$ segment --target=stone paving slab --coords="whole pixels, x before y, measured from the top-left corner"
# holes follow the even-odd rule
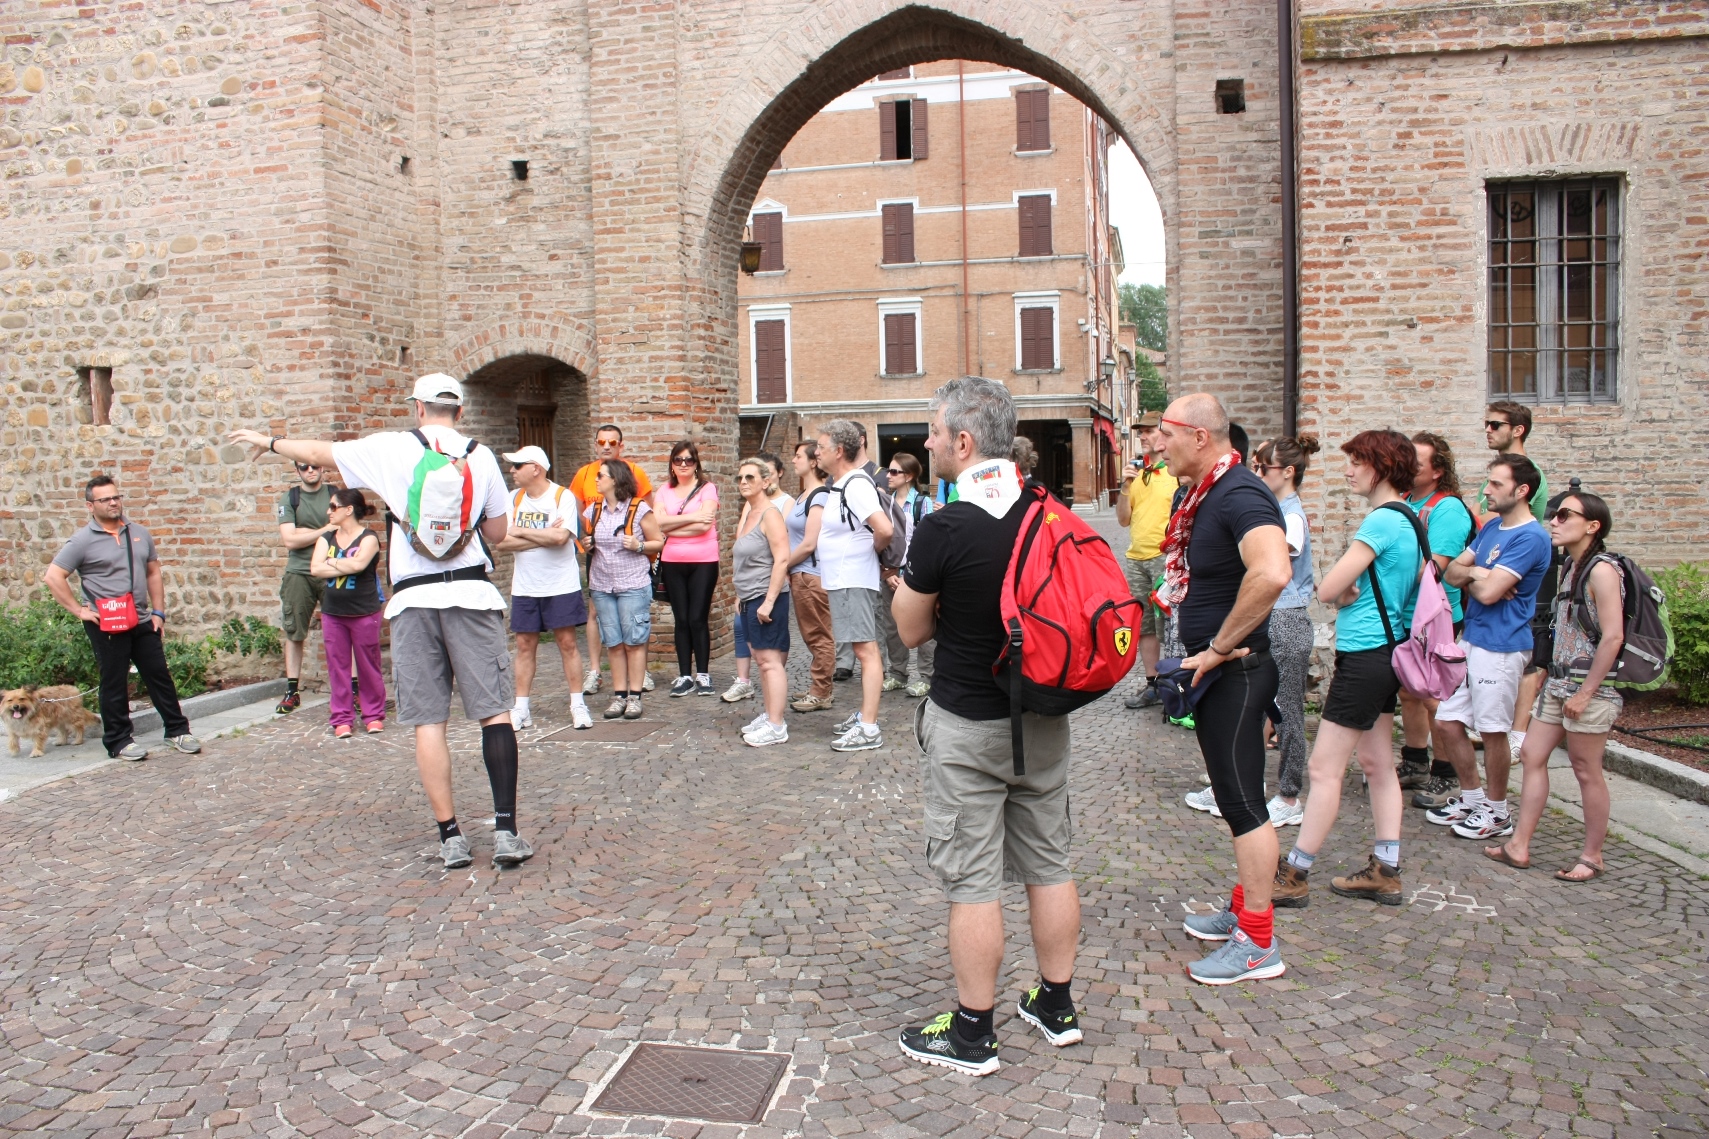
[[[1404,841],[1409,906],[1385,910],[1318,892],[1308,909],[1278,916],[1289,974],[1263,984],[1209,991],[1181,971],[1201,950],[1178,927],[1183,912],[1223,901],[1233,866],[1225,827],[1179,805],[1203,774],[1192,737],[1106,699],[1075,715],[1074,807],[1086,924],[1076,983],[1087,1043],[1056,1051],[1025,1029],[1009,1003],[1034,976],[1030,949],[1013,944],[1003,982],[1001,1073],[981,1081],[904,1061],[893,1034],[952,1000],[940,893],[922,866],[918,755],[905,726],[916,703],[897,693],[884,698],[885,748],[845,756],[827,749],[835,714],[792,717],[789,745],[751,750],[738,737],[756,704],[649,698],[657,731],[639,741],[541,741],[569,719],[564,695],[536,696],[536,729],[524,733],[521,823],[540,853],[522,869],[494,872],[488,828],[472,825],[477,864],[444,872],[404,731],[336,744],[319,717],[280,719],[193,756],[101,768],[0,805],[8,872],[0,891],[0,1130],[73,1136],[642,1134],[679,1136],[1170,1135],[1693,1135],[1709,1131],[1704,964],[1706,884],[1652,853],[1615,841],[1605,878],[1582,888],[1495,866],[1410,811]],[[635,1041],[773,1049],[793,1057],[774,1109],[752,1128],[593,1115],[589,1095]],[[1319,879],[1364,862],[1369,815],[1351,778],[1342,823],[1321,858]],[[454,726],[460,817],[476,824],[490,814],[475,726]],[[1576,847],[1577,826],[1552,814],[1536,843],[1538,866],[1566,865]],[[1018,890],[1007,906],[1012,934],[1026,928]]]

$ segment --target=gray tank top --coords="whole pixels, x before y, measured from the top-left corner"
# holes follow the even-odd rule
[[[737,539],[732,547],[732,575],[738,600],[743,601],[755,598],[763,598],[768,590],[774,562],[769,544],[764,534],[760,521],[756,521],[751,529]],[[788,592],[787,579],[782,592]],[[776,509],[768,504],[767,511]]]

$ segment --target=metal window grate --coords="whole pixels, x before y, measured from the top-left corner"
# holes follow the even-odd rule
[[[1489,339],[1489,389],[1492,397],[1541,403],[1610,402],[1617,400],[1618,299],[1621,229],[1619,178],[1595,178],[1548,182],[1505,182],[1488,184],[1490,268]]]
[[[599,1112],[684,1118],[731,1123],[760,1123],[789,1062],[788,1055],[661,1045],[640,1043],[592,1106]]]

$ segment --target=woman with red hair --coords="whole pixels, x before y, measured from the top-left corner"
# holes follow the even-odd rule
[[[1355,753],[1366,776],[1377,839],[1367,866],[1354,875],[1332,879],[1331,889],[1340,896],[1368,898],[1385,905],[1400,905],[1399,842],[1404,801],[1392,757],[1393,716],[1400,687],[1391,662],[1392,646],[1407,637],[1425,555],[1415,514],[1404,503],[1417,475],[1417,450],[1407,435],[1386,429],[1362,432],[1344,444],[1347,484],[1371,506],[1346,553],[1322,578],[1317,593],[1322,603],[1337,606],[1335,667],[1310,762],[1310,793],[1296,846],[1278,865],[1273,897],[1276,907],[1305,907],[1308,901],[1308,874],[1336,819],[1344,770]]]

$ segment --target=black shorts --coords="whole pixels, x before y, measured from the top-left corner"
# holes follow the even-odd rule
[[[1336,652],[1335,669],[1321,715],[1323,721],[1365,732],[1375,725],[1380,715],[1395,712],[1400,685],[1392,665],[1392,650],[1387,647],[1353,652]]]

